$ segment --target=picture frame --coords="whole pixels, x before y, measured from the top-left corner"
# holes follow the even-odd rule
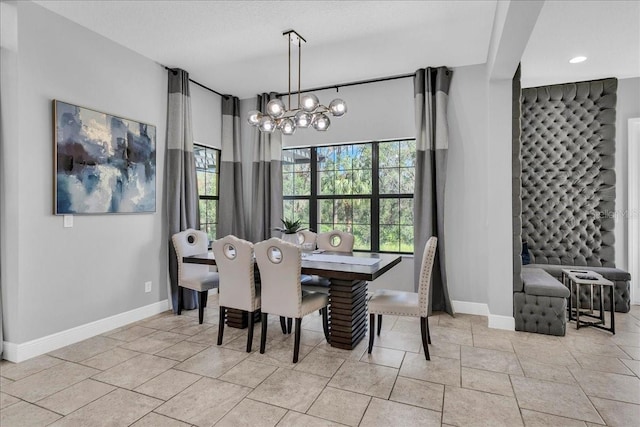
[[[54,168],[54,192],[53,209],[55,215],[86,215],[156,213],[156,126],[57,100],[53,100]]]

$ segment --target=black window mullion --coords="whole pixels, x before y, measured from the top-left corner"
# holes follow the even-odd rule
[[[371,179],[372,183],[371,206],[371,248],[372,252],[379,252],[380,247],[379,244],[379,235],[380,231],[379,226],[379,210],[380,206],[379,197],[379,149],[378,142],[372,142],[372,175]]]
[[[317,197],[319,184],[319,180],[317,176],[318,171],[317,168],[317,147],[310,148],[310,163],[311,183],[310,181],[311,189],[309,200],[309,227],[319,233],[318,222],[318,201]]]

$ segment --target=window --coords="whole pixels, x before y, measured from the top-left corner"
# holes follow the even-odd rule
[[[220,150],[215,149],[199,145],[194,145],[194,152],[199,200],[200,222],[200,229],[207,233],[209,240],[215,240],[217,229],[217,213],[219,194],[219,170]]]
[[[283,150],[283,208],[285,218],[301,219],[304,224],[316,232],[324,232],[336,229],[352,233],[355,238],[354,249],[367,251],[413,253],[413,196],[415,176],[415,159],[416,151],[415,140],[401,140],[399,141],[376,142]]]

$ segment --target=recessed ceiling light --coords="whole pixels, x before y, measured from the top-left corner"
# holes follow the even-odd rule
[[[572,64],[575,64],[583,62],[587,60],[587,57],[585,56],[577,56],[573,58],[568,61]]]

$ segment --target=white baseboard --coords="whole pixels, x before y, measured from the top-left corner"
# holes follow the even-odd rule
[[[4,341],[3,344],[3,358],[16,363],[44,354],[57,349],[92,337],[126,325],[166,311],[169,307],[168,300],[164,300],[152,304],[92,322],[47,336],[20,344]]]
[[[515,329],[515,320],[513,316],[489,315],[488,322],[488,327],[490,328],[507,330],[514,331]]]
[[[490,312],[487,304],[472,302],[451,300],[455,312],[459,313],[484,316],[488,317],[488,328],[510,330],[515,330],[515,319],[509,316],[493,315]]]
[[[487,304],[463,301],[452,300],[454,312],[459,313],[475,315],[486,316],[490,315],[489,309]]]

